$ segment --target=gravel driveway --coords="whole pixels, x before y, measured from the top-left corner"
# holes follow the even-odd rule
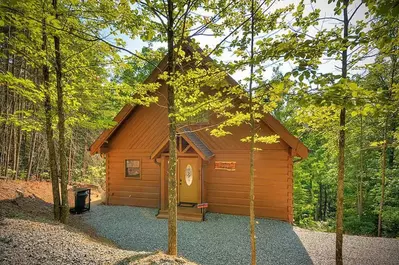
[[[207,213],[206,221],[201,223],[181,221],[178,222],[178,253],[192,261],[205,265],[240,264],[249,264],[250,254],[248,217]],[[256,229],[257,237],[257,244],[258,264],[335,264],[335,238],[334,234],[311,231],[295,228],[288,224],[283,222],[263,219],[259,219]],[[153,209],[122,206],[95,206],[91,212],[83,216],[85,221],[96,229],[99,234],[112,240],[122,248],[141,251],[167,250],[167,220],[160,220],[155,217],[157,210]],[[344,240],[344,254],[345,264],[399,264],[399,240],[361,237],[353,236],[346,236]]]
[[[160,253],[152,253],[123,250],[111,245],[96,241],[92,238],[85,234],[77,231],[73,228],[59,224],[17,219],[5,219],[0,221],[0,265],[70,265],[74,264],[87,265],[109,264],[116,265],[178,265],[195,265],[180,258],[173,258]]]
[[[11,219],[7,219],[0,224],[0,264],[78,264],[114,264],[118,261],[140,253],[133,251],[127,251],[107,246],[93,241],[87,237],[73,231],[69,231],[62,225],[46,223],[34,222],[26,220]]]

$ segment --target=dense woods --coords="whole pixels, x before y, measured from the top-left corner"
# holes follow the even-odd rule
[[[174,177],[176,168],[176,142],[177,126],[204,111],[216,111],[225,121],[217,128],[212,128],[214,136],[222,137],[228,133],[229,126],[245,123],[251,125],[246,140],[252,143],[251,162],[251,180],[256,182],[256,164],[252,164],[255,142],[273,143],[279,139],[257,137],[256,124],[265,113],[271,113],[310,148],[309,159],[295,162],[294,204],[295,224],[307,228],[337,232],[337,263],[341,263],[342,232],[359,235],[399,237],[399,159],[398,152],[399,66],[398,5],[390,1],[328,1],[314,1],[286,4],[273,1],[192,1],[114,1],[32,0],[26,1],[4,0],[0,5],[0,177],[10,179],[52,179],[56,218],[66,223],[68,206],[65,191],[68,182],[81,181],[104,184],[104,160],[99,156],[89,156],[88,149],[101,130],[111,127],[113,118],[125,103],[147,105],[157,101],[156,91],[160,84],[141,84],[166,55],[169,70],[161,75],[168,88],[167,106],[169,115],[170,147],[169,175]],[[176,179],[170,177],[169,254],[177,255],[176,203]],[[240,88],[228,90],[222,81],[226,72],[232,74],[245,72]],[[180,47],[188,43],[205,49],[187,56]],[[140,39],[145,44],[133,50],[126,46],[127,39]],[[255,221],[251,217],[253,261],[255,265]],[[237,98],[245,98],[239,112],[229,112]],[[331,16],[324,16],[316,4],[331,6]],[[205,54],[219,62],[211,66],[204,61]],[[201,45],[201,38],[215,38],[211,45]],[[214,94],[207,96],[200,91],[205,87],[213,89]],[[207,67],[189,70],[183,67],[188,64]]]

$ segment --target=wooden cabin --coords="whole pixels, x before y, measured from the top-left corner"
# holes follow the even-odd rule
[[[115,118],[116,125],[112,128],[105,130],[90,147],[91,154],[99,153],[106,156],[106,202],[110,205],[124,205],[159,208],[158,218],[168,218],[168,183],[167,178],[168,152],[168,118],[166,105],[167,89],[163,84],[158,91],[166,97],[159,97],[159,102],[148,107],[125,105]],[[205,211],[226,214],[249,215],[249,144],[239,141],[249,134],[249,126],[243,125],[231,129],[232,135],[217,138],[210,135],[209,131],[203,130],[180,129],[177,139],[178,159],[177,171],[178,187],[178,219],[197,221],[203,221]],[[258,144],[261,150],[255,153],[255,216],[277,219],[293,223],[293,157],[306,158],[309,150],[277,120],[268,113],[259,124],[262,135],[280,135],[279,142],[274,144]],[[158,75],[167,68],[165,58],[144,82],[158,82]],[[216,122],[214,115],[209,115],[208,125]],[[238,84],[228,75],[226,80],[232,85]]]

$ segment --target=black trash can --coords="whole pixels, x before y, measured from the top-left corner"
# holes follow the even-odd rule
[[[80,189],[75,192],[75,207],[70,210],[72,214],[73,213],[79,214],[90,210],[90,200],[91,190],[89,189]],[[89,197],[88,202],[86,205],[86,201],[87,197]]]

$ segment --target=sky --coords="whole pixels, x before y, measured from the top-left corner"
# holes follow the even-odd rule
[[[306,6],[305,11],[308,12],[315,8],[319,8],[321,10],[320,17],[334,17],[334,3],[328,5],[328,0],[320,0],[315,3],[310,4],[311,1],[305,2]],[[339,73],[340,62],[327,58],[323,58],[323,62],[319,67],[319,71],[324,73],[333,72]],[[139,39],[131,39],[123,34],[121,37],[126,43],[126,48],[132,52],[139,51],[147,44]],[[206,44],[210,47],[215,47],[220,42],[221,38],[216,38],[209,36],[199,36],[194,39],[199,42],[201,47],[205,47]],[[230,73],[235,80],[242,81],[249,76],[249,69],[247,69],[234,73]],[[366,9],[363,4],[357,11],[351,22],[356,23],[357,20],[365,19],[365,15]],[[270,10],[272,13],[275,9],[283,7],[292,3],[296,4],[299,1],[288,0],[275,2],[275,3]],[[226,63],[229,62],[235,58],[233,54],[229,52],[224,52],[223,56],[216,58]],[[282,73],[289,71],[295,66],[289,62],[281,63],[280,69]],[[334,20],[325,20],[323,24],[323,29],[332,29],[338,22]],[[348,8],[350,17],[352,13],[361,2],[361,0],[355,0],[353,4]],[[265,71],[263,74],[265,80],[270,79],[273,73],[272,70],[274,65],[270,67],[270,71]],[[313,35],[321,28],[319,27],[311,29],[307,34]],[[155,43],[153,48],[157,48],[161,46],[166,47],[166,43]],[[370,58],[361,64],[372,63],[373,58]]]

